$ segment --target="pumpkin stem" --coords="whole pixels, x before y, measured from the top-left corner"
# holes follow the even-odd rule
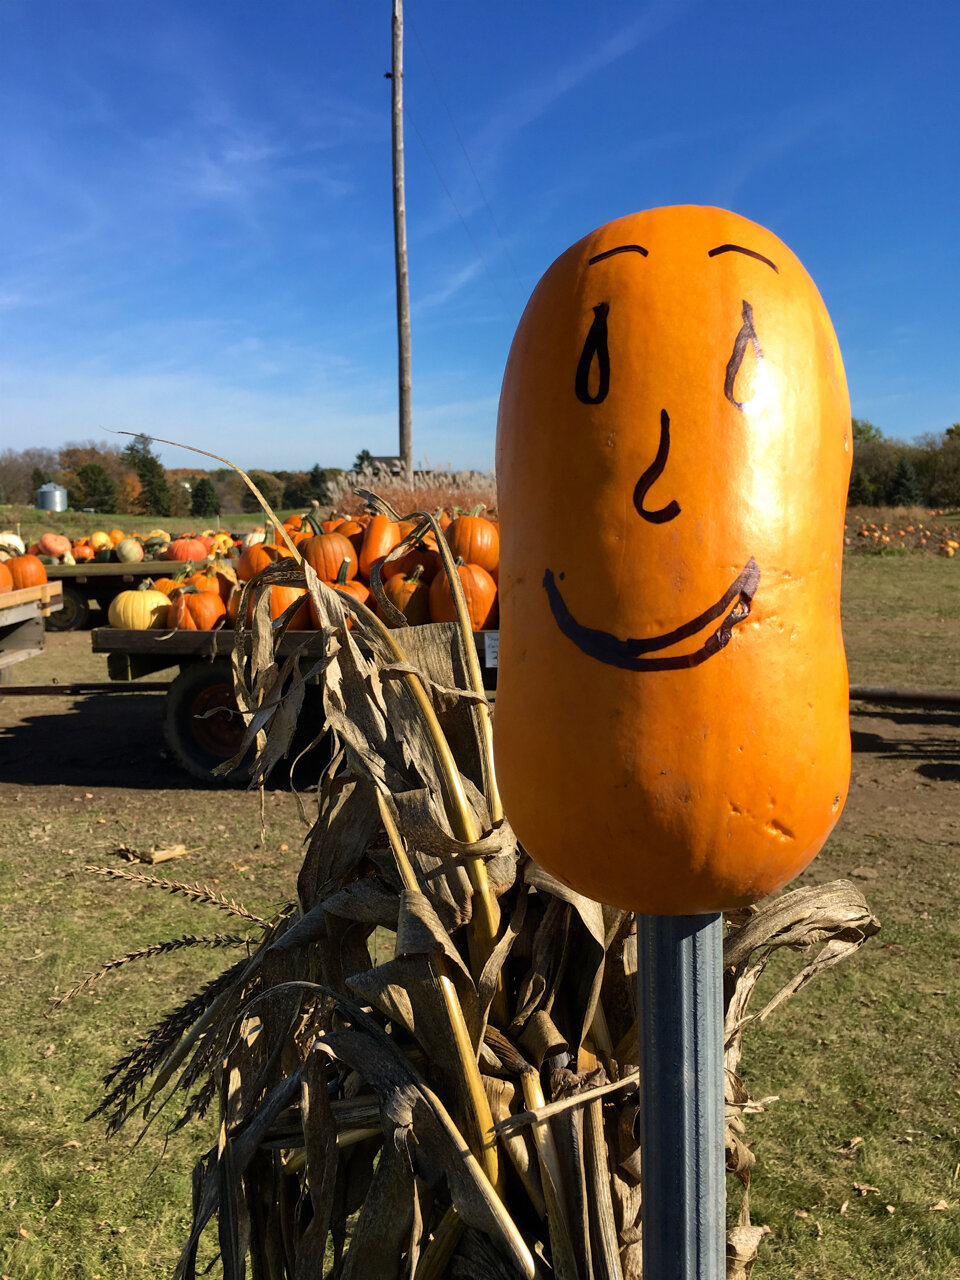
[[[342,561],[335,581],[335,585],[340,586],[346,585],[347,581],[347,572],[351,562],[346,556]]]
[[[480,515],[481,512],[485,510],[485,504],[481,503],[475,506],[470,513],[471,517],[476,517]]]

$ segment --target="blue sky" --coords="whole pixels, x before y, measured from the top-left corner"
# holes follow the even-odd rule
[[[359,449],[396,450],[396,345],[390,153],[390,0],[4,0],[0,8],[0,448],[93,439],[122,443],[107,430],[143,431],[196,444],[252,467],[348,466]],[[726,206],[769,227],[802,258],[829,306],[844,355],[854,414],[903,439],[942,430],[960,418],[957,63],[960,58],[960,6],[953,0],[810,0],[741,5],[703,1],[491,0],[409,0],[405,6],[406,182],[413,344],[414,457],[460,467],[492,467],[499,384],[511,338],[530,290],[555,257],[594,226],[631,211],[678,202]],[[168,466],[190,466],[190,454],[162,446]]]

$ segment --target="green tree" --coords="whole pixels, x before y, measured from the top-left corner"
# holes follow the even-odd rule
[[[261,470],[250,470],[248,474],[253,482],[260,490],[271,507],[275,510],[281,505],[283,493],[283,484],[276,476],[269,472]],[[242,501],[242,509],[246,512],[256,512],[261,510],[258,500],[249,489],[245,489]]]
[[[151,437],[139,433],[124,451],[124,455],[140,480],[141,490],[138,500],[139,507],[142,513],[162,516],[171,514],[171,500],[165,472],[161,462],[153,453],[151,447]]]
[[[52,482],[53,476],[43,468],[35,466],[32,471],[31,482],[33,490],[35,491],[44,485]]]
[[[218,516],[221,511],[221,502],[213,483],[208,477],[201,477],[196,483],[192,491],[191,514],[198,517]]]
[[[879,441],[883,439],[882,433],[879,428],[867,420],[853,417],[852,420],[852,431],[854,442]]]
[[[887,502],[893,507],[907,507],[920,505],[925,498],[913,464],[907,456],[902,455],[896,465],[886,495]]]
[[[359,472],[366,468],[370,468],[373,464],[373,456],[368,449],[364,449],[357,453],[352,469],[354,472]]]
[[[284,508],[296,508],[308,506],[312,496],[311,479],[308,473],[300,471],[285,473],[283,477],[283,489],[282,504]]]
[[[97,463],[88,463],[78,469],[76,475],[78,489],[75,505],[90,507],[99,512],[116,512],[117,486],[104,467]]]

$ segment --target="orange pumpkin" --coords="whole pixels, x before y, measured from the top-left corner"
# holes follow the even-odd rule
[[[28,553],[23,555],[12,557],[5,562],[12,578],[14,590],[41,585],[47,582],[48,578],[44,564],[37,555]]]
[[[356,552],[350,540],[338,532],[332,532],[311,537],[300,544],[298,548],[303,559],[312,566],[321,580],[335,583],[345,560],[348,564],[345,573],[345,581],[356,576],[358,561]]]
[[[171,629],[196,630],[204,631],[211,630],[226,613],[225,606],[218,593],[198,590],[194,587],[182,588],[171,598],[167,613],[166,626]]]
[[[495,625],[497,602],[497,587],[489,573],[480,566],[469,564],[457,564],[457,570],[463,589],[472,629],[476,631]],[[430,618],[433,622],[453,621],[457,619],[456,607],[447,573],[441,570],[433,579],[429,593]]]
[[[374,564],[380,562],[400,542],[402,537],[399,524],[385,515],[377,514],[372,517],[365,529],[359,555],[359,570],[362,577],[369,582],[371,570]]]
[[[409,574],[395,575],[383,582],[383,591],[389,602],[405,616],[409,625],[421,625],[431,621],[430,610],[430,580],[424,576],[424,566],[418,563]],[[383,618],[383,614],[378,605],[377,612]]]
[[[206,541],[200,538],[182,537],[170,542],[164,555],[164,559],[169,560],[190,561],[194,560],[199,561],[205,559],[208,553],[208,547]]]
[[[312,630],[308,597],[306,589],[293,586],[273,584],[267,588],[270,593],[270,611],[272,619],[277,620],[289,606],[299,599],[302,605],[293,614],[287,625],[287,630]]]
[[[479,515],[461,515],[452,521],[445,531],[445,536],[455,556],[469,563],[477,564],[491,572],[496,569],[499,563],[500,547],[499,531],[497,525]]]
[[[497,771],[507,815],[526,850],[564,883],[605,902],[654,914],[695,914],[750,903],[782,887],[816,855],[840,814],[849,780],[848,688],[839,613],[843,518],[851,457],[850,408],[839,348],[823,302],[801,263],[772,233],[738,215],[711,208],[675,207],[629,216],[597,229],[559,257],[537,286],[514,337],[501,393],[497,453],[501,554],[501,622],[495,738]]]
[[[361,604],[369,604],[371,593],[368,586],[356,578],[348,579],[347,574],[349,567],[349,561],[343,560],[335,582],[327,584],[342,594]],[[322,621],[311,597],[309,604],[309,611],[312,629],[319,630],[322,626]],[[353,629],[353,620],[347,615],[346,622],[347,629]]]
[[[71,553],[71,541],[65,535],[49,532],[41,535],[38,541],[39,553],[61,559],[66,554]]]
[[[236,571],[238,579],[242,582],[249,581],[277,558],[277,550],[262,542],[253,544],[246,548],[241,555],[237,564]]]
[[[0,593],[8,592],[13,589],[13,578],[6,562],[0,561]]]

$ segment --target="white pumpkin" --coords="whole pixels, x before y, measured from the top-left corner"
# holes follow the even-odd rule
[[[9,551],[17,555],[21,555],[25,554],[26,548],[24,541],[14,532],[9,530],[0,531],[0,546]]]

